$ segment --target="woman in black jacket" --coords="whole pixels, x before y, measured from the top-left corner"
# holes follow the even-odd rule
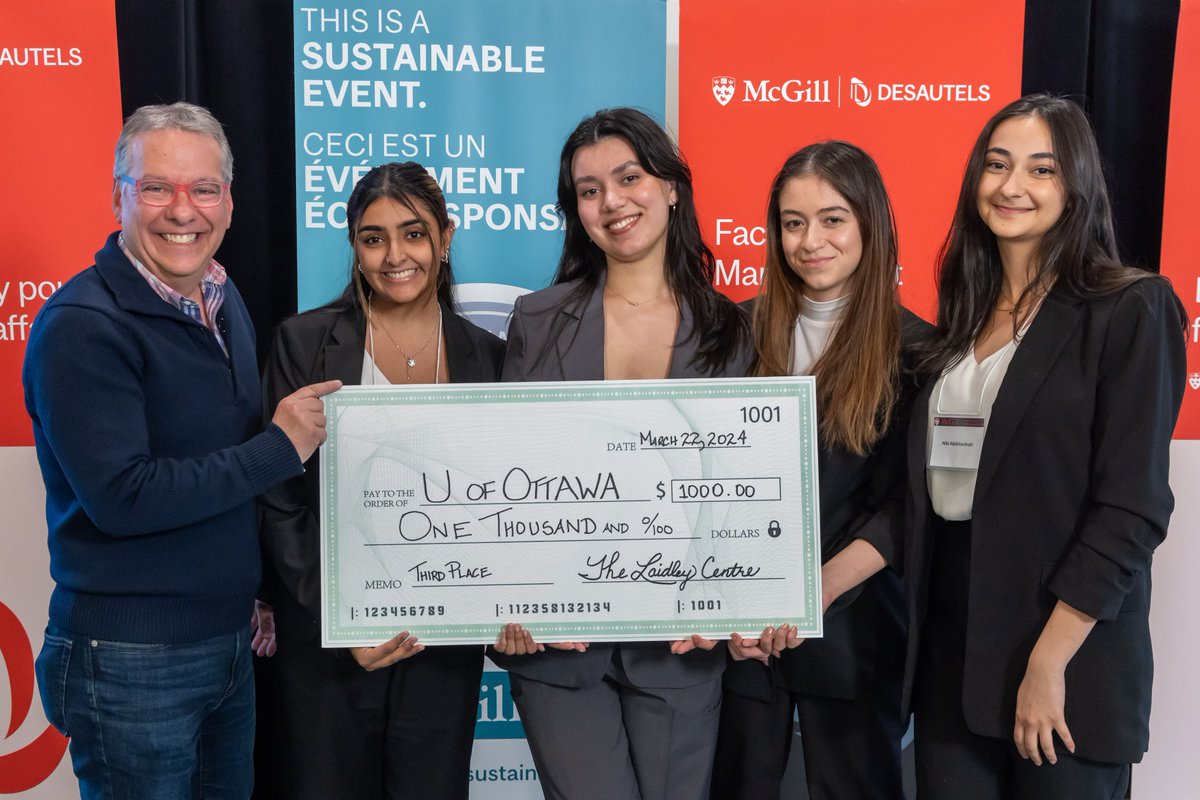
[[[903,438],[912,391],[904,369],[907,351],[929,326],[900,306],[896,286],[897,246],[893,214],[882,178],[871,156],[852,144],[828,140],[805,147],[787,160],[772,184],[767,215],[767,254],[764,287],[754,306],[752,321],[757,356],[754,375],[815,375],[820,438],[819,458],[824,638],[801,642],[790,625],[767,629],[756,642],[735,637],[729,649],[736,660],[727,670],[713,796],[725,798],[777,798],[793,737],[793,712],[800,721],[809,794],[815,800],[903,800],[899,743],[907,725],[899,712],[904,640],[903,600],[899,580],[892,568],[901,549]]]
[[[1120,798],[1129,782],[1129,765],[1146,751],[1152,670],[1148,618],[1151,554],[1165,534],[1173,502],[1168,482],[1169,445],[1184,389],[1183,309],[1165,279],[1120,264],[1096,141],[1083,111],[1065,99],[1034,94],[1009,104],[987,122],[971,151],[953,223],[940,259],[938,326],[920,356],[919,367],[932,377],[914,405],[908,451],[911,519],[904,566],[911,591],[908,685],[914,684],[918,791],[923,799]]]
[[[264,592],[274,606],[279,645],[273,666],[278,676],[283,730],[281,775],[288,798],[467,798],[469,765],[483,656],[481,647],[439,646],[428,651],[406,632],[374,648],[321,649],[320,642],[319,468],[314,454],[303,475],[268,492],[262,499],[262,539],[266,572]],[[264,373],[266,407],[319,376],[341,379],[345,385],[497,381],[503,356],[503,342],[458,315],[453,295],[449,247],[455,230],[437,182],[417,163],[376,166],[358,182],[347,203],[348,233],[354,256],[349,283],[336,301],[283,322]]]

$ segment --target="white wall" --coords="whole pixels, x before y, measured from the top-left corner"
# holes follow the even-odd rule
[[[1141,765],[1134,766],[1132,797],[1141,800],[1189,800],[1200,796],[1194,764],[1196,758],[1197,726],[1200,722],[1200,691],[1197,687],[1196,670],[1200,657],[1195,588],[1200,574],[1200,537],[1196,536],[1200,521],[1200,440],[1180,440],[1172,443],[1171,483],[1176,503],[1167,539],[1156,552],[1153,571],[1154,586],[1150,619],[1155,655],[1155,677],[1151,728],[1150,749]]]
[[[0,601],[6,605],[22,620],[35,658],[41,647],[52,583],[49,577],[44,510],[44,490],[33,447],[0,447]],[[59,800],[79,795],[68,757],[64,758],[50,778],[32,790],[14,796],[26,800]],[[9,738],[0,740],[0,770],[3,757],[16,752],[39,736],[48,727],[36,689],[31,708],[21,727]],[[0,671],[0,736],[8,731],[12,717],[12,689],[6,669]]]

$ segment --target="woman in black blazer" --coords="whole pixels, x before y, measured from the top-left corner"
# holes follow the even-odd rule
[[[651,118],[633,109],[605,109],[582,121],[568,138],[560,157],[558,204],[566,224],[563,251],[553,286],[518,299],[510,324],[503,380],[578,380],[742,376],[750,364],[750,346],[743,312],[711,287],[715,260],[701,238],[693,204],[690,170],[669,137]],[[510,670],[512,693],[522,718],[546,798],[612,800],[619,798],[702,800],[707,796],[719,711],[724,649],[698,637],[686,641],[614,644],[557,643],[541,646],[514,624],[501,633],[493,660]]]
[[[1083,111],[1061,98],[1035,94],[1006,106],[986,124],[971,153],[953,224],[940,263],[938,325],[919,364],[932,377],[914,406],[909,438],[910,530],[905,559],[911,625],[906,690],[916,712],[917,784],[921,798],[1123,798],[1131,762],[1139,761],[1147,746],[1152,670],[1148,620],[1152,552],[1165,535],[1173,501],[1168,484],[1169,443],[1182,397],[1185,369],[1182,307],[1164,279],[1119,263],[1097,146]]]
[[[279,709],[280,778],[287,798],[466,798],[483,651],[480,647],[439,646],[428,650],[406,633],[372,648],[322,649],[320,645],[319,467],[314,454],[303,476],[280,485],[262,497],[262,541],[265,557],[264,593],[274,606],[279,643],[274,668]],[[438,184],[418,163],[386,164],[372,169],[358,182],[347,203],[348,234],[354,255],[350,281],[338,300],[285,321],[278,331],[265,372],[265,402],[272,404],[317,376],[340,379],[345,385],[496,381],[499,375],[504,343],[457,315],[448,250],[455,230]]]
[[[712,795],[723,798],[778,798],[793,737],[793,712],[799,718],[809,796],[816,800],[903,800],[899,750],[907,722],[900,714],[905,629],[902,591],[898,576],[886,565],[898,561],[903,513],[903,438],[913,391],[904,369],[907,352],[930,326],[900,306],[896,287],[897,246],[893,214],[882,178],[871,156],[852,144],[828,140],[803,148],[787,160],[772,183],[768,205],[765,280],[751,319],[758,356],[754,375],[815,375],[818,415],[824,638],[801,643],[790,626],[768,629],[758,641],[735,640],[730,649],[737,661],[728,666]]]

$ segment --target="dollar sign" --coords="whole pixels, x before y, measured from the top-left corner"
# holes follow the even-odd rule
[[[664,485],[661,480],[657,485],[657,493],[658,499],[663,499],[665,496]]]

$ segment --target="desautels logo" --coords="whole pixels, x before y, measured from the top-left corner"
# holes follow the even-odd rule
[[[6,665],[11,699],[11,717],[9,726],[4,738],[8,740],[18,731],[26,720],[31,707],[34,693],[34,663],[31,643],[22,623],[11,609],[0,601],[0,656]],[[31,742],[12,752],[0,753],[0,794],[16,794],[36,787],[48,778],[62,760],[68,741],[50,725]]]
[[[860,107],[866,107],[871,104],[872,96],[870,88],[862,81],[856,77],[852,77],[850,81],[851,100]]]
[[[991,99],[989,84],[945,83],[897,83],[879,82],[873,87],[856,76],[852,76],[849,81],[850,98],[857,106],[865,108],[871,105],[873,101],[879,103],[891,102],[906,103],[963,103],[986,102]]]

